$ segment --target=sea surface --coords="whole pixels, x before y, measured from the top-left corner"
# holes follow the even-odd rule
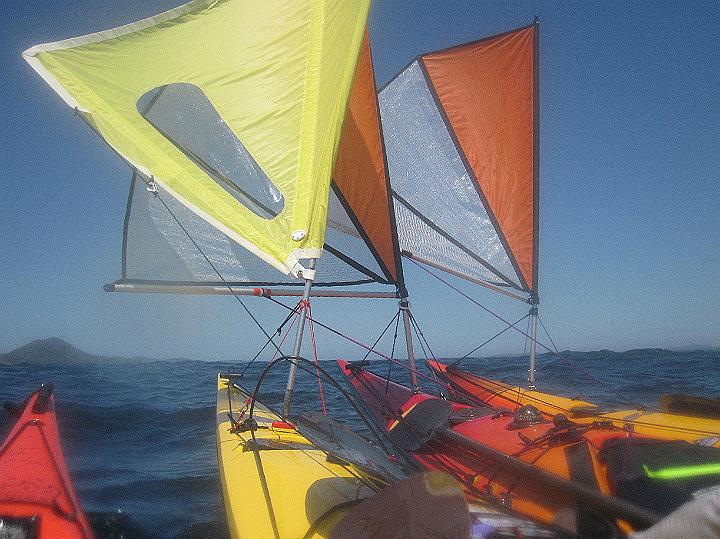
[[[0,359],[0,400],[19,402],[42,382],[54,382],[56,406],[65,455],[83,505],[89,513],[98,537],[156,538],[227,537],[227,531],[217,467],[214,429],[217,372],[227,372],[228,364],[186,360],[162,361],[103,358],[75,360],[67,352],[60,363]],[[537,388],[604,404],[618,404],[627,399],[652,408],[663,393],[683,393],[718,398],[720,351],[682,352],[648,349],[618,353],[607,351],[582,353],[564,352],[561,357],[540,356]],[[522,384],[527,370],[525,359],[505,358],[463,360],[462,367],[492,377]],[[280,407],[288,366],[280,365],[272,371],[260,392],[265,403]],[[317,385],[314,377],[301,373],[294,401],[298,409],[319,409]],[[329,415],[346,422],[353,419],[343,398],[325,386]],[[246,385],[252,388],[266,363],[255,363],[246,372]],[[373,362],[374,371],[387,373],[387,363]],[[3,436],[9,425],[9,417],[3,413],[0,426]],[[339,376],[335,363],[327,361],[321,365]],[[431,389],[432,383],[425,379],[423,389]],[[239,362],[232,367],[239,371],[245,366]],[[405,376],[396,367],[393,376]]]

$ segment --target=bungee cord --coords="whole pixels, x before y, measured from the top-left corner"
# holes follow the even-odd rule
[[[455,366],[459,365],[462,360],[467,358],[477,351],[481,348],[488,344],[503,334],[508,331],[521,322],[526,318],[530,318],[528,314],[527,314],[510,326],[507,326],[499,332],[482,343],[462,356],[453,363]]]

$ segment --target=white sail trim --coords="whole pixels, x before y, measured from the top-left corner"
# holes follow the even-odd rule
[[[297,251],[304,251],[299,249],[293,252],[289,258],[285,261],[285,264],[281,264],[254,245],[232,230],[211,216],[180,196],[159,179],[148,175],[174,198],[187,208],[256,256],[279,271],[290,276],[295,276],[293,270],[300,259],[294,256]],[[319,258],[319,254],[316,256],[306,256],[300,258]],[[307,251],[312,252],[319,251],[320,255],[323,250],[315,250],[309,249]]]
[[[94,43],[107,39],[119,37],[150,27],[162,22],[178,17],[209,4],[215,0],[195,0],[148,18],[114,28],[78,37],[33,46],[22,53],[23,58],[70,107],[87,113],[89,111],[83,108],[43,65],[36,57],[38,53],[61,50]]]

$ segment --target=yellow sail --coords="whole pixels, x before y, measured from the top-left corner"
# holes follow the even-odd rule
[[[108,143],[150,182],[156,182],[192,211],[286,275],[297,273],[299,260],[321,256],[325,230],[329,184],[353,76],[369,10],[370,0],[216,0],[196,1],[136,23],[82,37],[33,47],[23,56],[69,105],[79,111]],[[163,91],[168,128],[146,113]],[[238,151],[233,161],[226,154]]]

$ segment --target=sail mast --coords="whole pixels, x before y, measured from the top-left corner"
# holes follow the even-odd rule
[[[530,359],[528,383],[528,389],[532,390],[536,389],[535,380],[535,372],[537,336],[538,301],[539,229],[539,107],[539,20],[537,15],[533,22],[534,31],[533,66],[533,254],[533,263],[532,292],[530,299],[531,307],[529,312],[531,328]]]
[[[282,417],[287,419],[289,415],[296,377],[298,364],[297,359],[300,355],[306,316],[306,311],[315,274],[316,259],[310,259],[308,269],[303,270],[303,276],[305,280],[305,284],[302,299],[299,304],[298,315],[299,316],[298,325],[292,356],[292,362],[288,378],[284,400],[283,404]]]
[[[538,309],[536,304],[533,304],[529,312],[530,322],[530,337],[531,341],[530,346],[530,357],[528,375],[528,390],[535,390],[536,388],[535,382],[536,372],[535,366],[536,362],[536,358],[537,342],[536,338],[537,332],[537,321]]]

